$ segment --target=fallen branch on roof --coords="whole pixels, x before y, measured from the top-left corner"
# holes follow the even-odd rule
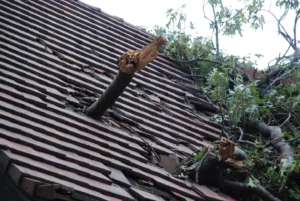
[[[276,126],[269,126],[263,122],[259,121],[254,121],[250,123],[249,127],[253,128],[251,129],[256,129],[260,134],[266,138],[269,138],[271,141],[271,145],[280,153],[285,155],[285,158],[289,160],[289,161],[293,161],[294,159],[294,152],[293,150],[288,143],[284,142],[283,137],[283,135],[280,127]]]
[[[222,137],[220,141],[220,145],[219,149],[216,154],[214,149],[208,150],[203,156],[200,160],[187,167],[182,166],[181,169],[185,171],[188,175],[192,176],[197,183],[203,183],[203,181],[206,185],[209,181],[211,185],[215,185],[222,190],[230,192],[234,191],[242,193],[250,194],[260,196],[263,200],[274,201],[279,201],[279,199],[273,195],[263,187],[259,185],[252,187],[246,184],[246,183],[227,180],[223,178],[219,169],[221,167],[225,165],[233,167],[241,172],[246,171],[247,173],[247,166],[242,162],[246,157],[245,152],[239,148],[231,141],[223,137]],[[263,125],[259,124],[256,127],[264,128],[269,132]]]
[[[119,68],[118,74],[113,81],[103,93],[100,98],[89,107],[85,110],[85,114],[95,119],[100,117],[116,100],[120,96],[131,81],[133,77],[135,72],[139,72],[144,69],[146,65],[152,61],[157,57],[159,47],[167,40],[163,37],[159,36],[141,50],[130,50],[126,52],[118,59],[117,64]]]
[[[257,186],[251,187],[244,183],[232,181],[227,180],[222,177],[220,173],[219,174],[217,178],[217,184],[219,188],[223,190],[233,192],[231,191],[236,191],[242,193],[259,195],[257,196],[261,197],[263,200],[268,201],[279,201],[281,200],[274,196],[263,187],[259,185]]]

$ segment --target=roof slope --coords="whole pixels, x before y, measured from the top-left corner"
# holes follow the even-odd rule
[[[147,148],[147,143],[159,154],[167,155],[176,152],[180,158],[191,154],[209,140],[217,139],[221,131],[219,126],[204,115],[196,111],[190,101],[199,103],[204,109],[211,104],[203,94],[194,92],[180,82],[191,84],[191,80],[179,77],[184,73],[164,58],[160,56],[142,72],[136,75],[133,81],[109,112],[99,121],[94,120],[77,111],[78,107],[82,109],[83,97],[102,93],[112,80],[117,71],[116,59],[126,50],[140,48],[150,42],[148,35],[128,24],[83,3],[69,0],[41,1],[15,0],[17,1],[0,1],[0,152],[0,166],[12,179],[17,184],[31,195],[48,199],[69,200],[164,200],[168,197],[174,200],[204,200],[205,195],[200,196],[199,190],[195,191],[191,184],[175,178],[162,168],[157,167],[151,163]],[[149,193],[155,189],[156,195]],[[120,113],[123,118],[116,118]]]

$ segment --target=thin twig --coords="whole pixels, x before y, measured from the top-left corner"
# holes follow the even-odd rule
[[[300,139],[300,136],[294,138],[293,139],[287,140],[284,141],[286,142],[290,142],[294,141],[298,139]]]
[[[286,75],[284,74],[278,77],[278,75],[280,75],[282,71],[283,71],[287,68],[283,67],[285,68],[281,68],[281,69],[276,76],[276,77],[271,84],[269,84],[267,88],[265,88],[261,96],[262,98],[266,92],[269,88],[273,86],[274,83],[281,80],[285,78],[284,76]]]
[[[276,65],[283,59],[289,58],[290,57],[286,57],[286,55],[290,49],[291,45],[290,44],[283,56],[279,56],[276,60],[276,64],[275,62],[274,66],[278,66]]]
[[[241,141],[243,137],[244,132],[243,131],[239,126],[238,128],[240,132],[239,142],[240,141]]]
[[[214,22],[212,20],[207,17],[205,11],[205,7],[208,2],[206,3],[205,4],[205,0],[203,0],[203,10],[204,18],[205,18],[211,22]]]
[[[128,125],[125,124],[117,121],[115,119],[115,121],[129,130],[142,140],[149,149],[150,147],[150,149],[155,156],[157,161],[160,162],[160,158],[159,156],[155,151],[151,145],[143,138],[134,130]]]
[[[282,127],[286,122],[288,122],[291,117],[291,113],[289,112],[288,118],[278,127]]]
[[[256,143],[251,142],[246,140],[238,140],[237,142],[239,143],[246,144],[256,147]]]
[[[281,22],[286,16],[289,10],[287,8],[284,12],[282,16],[278,19],[275,14],[270,11],[271,10],[263,10],[265,9],[261,10],[269,13],[276,19],[276,20],[278,24],[278,31],[292,47],[296,52],[297,47],[294,44],[293,40],[288,33],[284,27]]]

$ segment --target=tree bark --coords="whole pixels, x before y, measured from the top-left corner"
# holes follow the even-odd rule
[[[251,187],[244,183],[237,182],[226,180],[220,175],[220,172],[219,175],[217,179],[217,184],[220,189],[223,190],[233,192],[231,191],[241,192],[239,193],[253,194],[257,195],[266,201],[280,201],[280,199],[276,197],[269,192],[264,188],[261,186],[259,186]]]
[[[131,81],[133,77],[133,74],[127,74],[121,71],[119,71],[117,75],[113,81],[103,93],[100,98],[91,105],[91,106],[86,109],[85,114],[93,118],[97,118],[101,116],[110,106],[114,104],[114,103],[117,99],[123,92],[127,86],[128,86]]]
[[[271,142],[283,137],[283,135],[280,127],[276,126],[269,126],[263,122],[259,121],[255,121],[250,123],[251,128],[253,128],[260,132],[262,136],[263,136],[266,138],[270,138]],[[285,158],[286,158],[290,161],[294,160],[294,150],[289,146],[291,145],[287,144],[283,139],[277,142],[271,144],[279,153],[284,154],[285,154]]]

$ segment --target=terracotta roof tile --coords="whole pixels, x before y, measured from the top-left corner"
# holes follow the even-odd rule
[[[221,131],[220,126],[195,110],[193,106],[185,103],[186,93],[190,100],[210,104],[205,96],[196,93],[184,85],[177,83],[176,78],[191,85],[193,81],[179,76],[186,73],[161,55],[143,71],[135,76],[133,80],[116,102],[111,110],[120,112],[126,119],[136,123],[131,130],[125,127],[123,122],[112,119],[117,127],[90,118],[75,110],[80,106],[80,96],[101,95],[112,81],[117,72],[116,60],[125,51],[142,47],[151,41],[149,36],[137,28],[117,18],[77,1],[17,1],[1,1],[0,8],[0,165],[15,182],[28,193],[34,196],[47,196],[69,200],[133,200],[142,198],[148,200],[167,200],[163,197],[138,190],[127,190],[131,185],[129,178],[153,181],[155,186],[170,195],[174,195],[180,200],[204,200],[201,196],[192,190],[191,184],[176,178],[161,168],[154,166],[149,158],[149,151],[145,141],[159,154],[170,154],[176,152],[179,158],[192,154],[194,150],[218,138]],[[95,69],[96,77],[83,70],[84,65]],[[62,195],[58,189],[69,189],[68,195]]]

